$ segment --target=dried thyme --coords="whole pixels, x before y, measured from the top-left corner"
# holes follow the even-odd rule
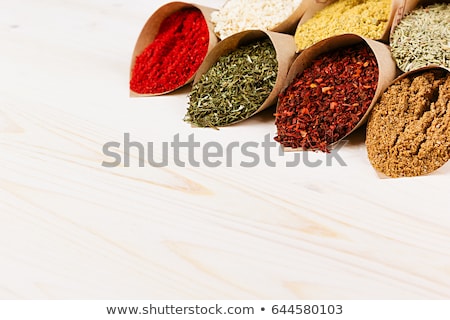
[[[417,69],[425,66],[434,64],[450,68],[450,4],[441,3],[415,9],[403,18],[395,29],[391,37],[391,46],[392,54],[399,68],[405,72]]]
[[[269,40],[263,40],[239,48],[227,55],[221,57],[201,78],[193,87],[189,99],[189,106],[184,120],[200,127],[217,127],[227,125],[247,118],[254,114],[269,96],[274,87],[277,76],[278,64],[274,47]]]

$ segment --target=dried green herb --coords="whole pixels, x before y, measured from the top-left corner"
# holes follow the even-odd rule
[[[391,48],[392,54],[399,68],[406,72],[430,65],[438,65],[450,68],[450,4],[438,3],[425,7],[421,7],[412,11],[401,20],[391,36]]]
[[[275,49],[269,40],[264,40],[243,46],[220,58],[201,78],[194,86],[190,94],[189,106],[184,120],[200,127],[217,127],[227,125],[252,116],[265,101],[273,89],[276,81],[278,66]]]

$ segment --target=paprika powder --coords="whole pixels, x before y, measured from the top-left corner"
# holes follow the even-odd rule
[[[207,23],[201,11],[196,8],[187,8],[176,12],[164,19],[160,26],[158,34],[152,43],[146,47],[144,51],[136,57],[135,65],[132,70],[130,84],[130,89],[135,92],[141,94],[160,94],[174,90],[184,85],[196,72],[203,61],[208,51],[209,41],[209,32]]]

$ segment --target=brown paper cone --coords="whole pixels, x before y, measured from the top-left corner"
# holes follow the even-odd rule
[[[423,6],[427,6],[436,3],[443,3],[448,2],[444,0],[439,1],[435,0],[402,0],[402,1],[401,5],[397,7],[391,27],[390,34],[392,34],[395,28],[400,22],[406,14],[407,14],[418,7]]]
[[[303,3],[305,7],[305,10],[300,20],[299,21],[298,25],[300,25],[304,23],[313,17],[316,13],[337,0],[303,0]]]
[[[409,13],[418,7],[431,5],[437,3],[447,3],[448,1],[444,0],[439,1],[435,0],[403,0],[403,5],[397,8],[397,11],[393,22],[391,27],[390,36],[390,43],[392,40],[391,35],[393,35],[395,29],[403,18]],[[404,71],[406,70],[401,70]]]
[[[307,9],[310,3],[317,0],[303,0],[297,8],[288,18],[281,22],[273,28],[268,28],[268,31],[271,31],[280,33],[293,34],[301,18]],[[229,0],[224,2],[223,8]],[[220,38],[220,35],[216,33],[216,36]],[[322,1],[318,0],[316,1]]]
[[[304,50],[296,59],[292,65],[283,85],[281,92],[287,89],[296,77],[311,65],[312,61],[320,55],[324,53],[348,46],[358,44],[364,42],[371,48],[377,60],[379,71],[379,77],[377,86],[374,97],[368,109],[363,117],[353,129],[348,134],[332,144],[332,146],[347,137],[366,122],[371,110],[381,95],[391,82],[397,76],[397,71],[395,62],[392,58],[389,47],[382,43],[353,34],[345,34],[323,40]],[[287,151],[303,151],[303,149],[283,148]]]
[[[140,55],[154,40],[158,34],[161,23],[168,17],[174,13],[183,9],[195,7],[201,11],[207,23],[209,31],[209,41],[208,52],[210,52],[214,46],[218,43],[218,39],[215,34],[213,28],[214,28],[211,22],[211,13],[217,9],[215,9],[190,3],[180,2],[171,2],[164,5],[152,14],[144,26],[137,40],[133,53],[130,68],[130,80],[131,78],[133,69],[136,61],[136,57]],[[172,90],[163,93],[153,94],[140,94],[130,90],[130,97],[134,97],[153,96],[166,94],[172,92],[193,81],[195,74],[181,86]]]
[[[289,69],[296,56],[295,51],[295,44],[291,35],[259,30],[248,30],[233,35],[218,43],[216,47],[209,53],[200,67],[194,80],[194,84],[198,82],[203,74],[207,72],[219,59],[219,58],[232,52],[239,47],[264,39],[270,39],[275,49],[278,63],[278,69],[276,82],[272,91],[265,101],[250,117],[258,113],[275,104]],[[247,119],[242,119],[243,120],[228,124],[230,125]]]
[[[444,3],[447,1],[427,0],[402,0],[402,4],[398,7],[395,13],[395,15],[391,28],[391,33],[398,24],[403,17],[410,12],[416,8],[420,6],[425,6],[430,5],[436,3]]]
[[[403,73],[389,83],[389,84],[386,88],[382,93],[389,87],[399,81],[403,79],[411,76],[417,74],[422,73],[426,71],[439,70],[444,70],[448,72],[450,72],[450,68],[448,68],[441,66],[433,65],[429,65],[431,66],[426,66],[418,69],[412,70],[408,72]]]
[[[315,0],[302,0],[302,1],[295,11],[285,20],[275,27],[271,29],[268,30],[281,33],[294,34],[297,26],[300,20],[303,16],[309,7],[312,1],[317,1]]]
[[[400,21],[405,15],[416,7],[419,0],[403,0],[401,5],[397,7],[391,27],[390,33],[391,35],[393,31]]]
[[[403,73],[389,83],[389,84],[383,91],[377,100],[379,100],[384,92],[388,90],[389,87],[402,80],[403,79],[413,76],[417,74],[418,75],[427,71],[440,70],[444,70],[449,73],[450,73],[450,68],[448,68],[441,66],[436,66],[432,65],[434,66],[428,66],[413,70]],[[392,179],[392,177],[390,177],[383,173],[377,170],[375,172],[380,179]],[[435,171],[428,173],[431,174]]]
[[[392,26],[398,15],[403,9],[404,8],[408,9],[408,5],[405,3],[409,0],[392,0],[391,7],[391,12],[389,17],[388,24],[381,38],[379,39],[375,39],[382,41],[386,43],[389,43],[390,33],[391,35]]]
[[[405,2],[409,0],[391,0],[391,8],[389,17],[387,25],[382,35],[379,39],[373,39],[378,40],[383,42],[388,43],[392,25],[394,21],[397,16],[405,7]],[[309,2],[307,9],[304,13],[297,26],[299,26],[305,23],[313,17],[316,13],[332,3],[336,2],[338,0],[304,0]]]

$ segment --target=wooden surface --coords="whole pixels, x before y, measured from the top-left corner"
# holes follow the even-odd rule
[[[410,179],[382,179],[374,172],[368,161],[364,144],[364,132],[357,132],[340,154],[348,165],[285,168],[285,158],[276,157],[276,168],[262,164],[255,168],[241,168],[237,154],[233,167],[199,167],[138,168],[135,161],[131,168],[102,168],[102,146],[109,141],[123,141],[124,132],[130,133],[132,140],[160,144],[178,134],[185,140],[192,132],[199,142],[217,141],[225,145],[231,142],[263,141],[264,135],[276,133],[271,110],[238,125],[220,130],[193,129],[183,121],[189,88],[164,97],[129,99],[128,94],[128,68],[135,41],[145,21],[164,1],[135,0],[33,0],[0,1],[0,298],[55,299],[345,299],[411,298],[424,299],[450,298],[450,169],[448,165],[430,176]],[[219,7],[223,1],[199,1],[196,3]]]

